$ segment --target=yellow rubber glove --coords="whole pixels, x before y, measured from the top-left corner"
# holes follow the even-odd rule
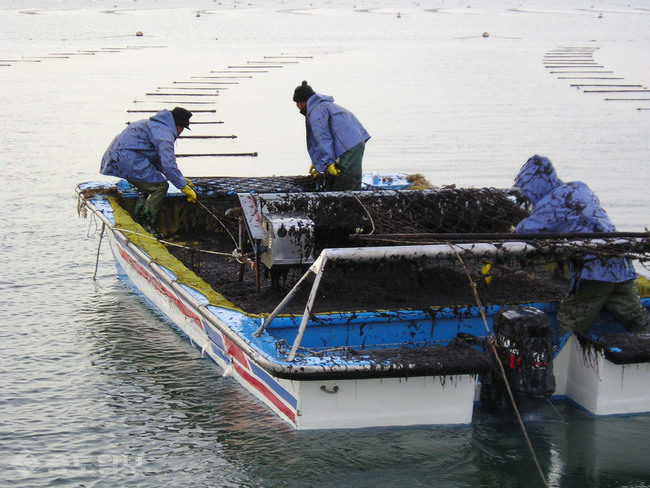
[[[331,175],[336,176],[341,172],[340,170],[336,168],[335,163],[331,163],[327,168],[327,172]]]
[[[318,172],[315,168],[313,164],[311,164],[309,169],[309,173],[310,173],[312,177],[316,178],[317,177],[319,173]]]
[[[189,185],[184,186],[181,190],[187,197],[187,201],[191,203],[196,203],[197,200],[197,196],[194,190],[191,189]]]
[[[194,183],[189,179],[185,177],[184,179],[185,179],[187,186],[190,186],[188,187],[192,188],[194,187]]]
[[[490,285],[492,278],[491,272],[492,264],[490,261],[485,261],[485,262],[481,269],[481,272],[487,285]]]

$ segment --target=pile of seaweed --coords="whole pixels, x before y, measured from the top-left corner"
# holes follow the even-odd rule
[[[396,258],[365,263],[331,261],[327,263],[313,308],[313,312],[396,310],[410,309],[427,311],[434,315],[439,307],[476,306],[476,300],[469,277],[474,282],[482,304],[487,305],[559,301],[566,291],[567,283],[564,273],[557,267],[541,267],[535,271],[522,269],[516,261],[491,266],[489,275],[484,274],[483,262],[466,262],[470,276],[457,261],[413,260]],[[171,252],[217,291],[249,313],[269,313],[277,306],[306,271],[306,267],[285,268],[282,277],[273,279],[270,273],[262,272],[260,278],[260,290],[256,291],[255,273],[233,258],[186,248],[169,248]],[[311,273],[286,309],[286,313],[303,314],[313,280]],[[200,245],[205,248],[209,243],[205,242]]]
[[[242,178],[214,177],[193,179],[200,199],[195,205],[188,204],[184,197],[166,199],[159,223],[168,240],[182,245],[168,247],[172,253],[218,292],[248,312],[269,313],[302,276],[308,265],[267,269],[259,263],[259,273],[253,272],[241,257],[245,255],[254,260],[255,245],[247,240],[238,193],[256,195],[264,213],[301,214],[314,222],[313,235],[307,244],[316,257],[324,248],[437,243],[447,241],[458,242],[459,236],[499,245],[517,223],[527,216],[529,202],[515,190],[444,187],[420,190],[381,190],[366,186],[359,192],[319,192],[319,182],[310,176]],[[537,238],[534,247],[524,255],[510,256],[505,252],[495,261],[487,256],[465,256],[463,266],[454,259],[431,259],[412,261],[401,258],[363,263],[328,263],[313,311],[342,311],[420,309],[475,305],[474,283],[483,305],[559,301],[566,290],[567,263],[578,269],[586,254],[590,259],[624,256],[645,261],[650,255],[650,239],[621,241],[617,239],[601,240],[596,247],[569,243],[564,239]],[[117,198],[126,211],[133,211],[137,192],[94,187],[79,193],[79,205],[97,193],[106,193]],[[286,311],[302,314],[310,287],[308,280]]]
[[[646,363],[650,362],[650,332],[632,334],[628,333],[602,335],[598,337],[589,337],[582,335],[578,335],[577,337],[587,357],[593,357],[594,352],[600,352],[610,361],[615,364],[621,365],[639,363]]]
[[[461,340],[454,338],[446,346],[438,345],[424,345],[417,347],[404,346],[400,347],[358,349],[344,348],[337,357],[343,360],[350,359],[360,359],[373,361],[367,369],[356,371],[354,377],[358,379],[369,377],[373,378],[384,377],[397,377],[406,378],[418,376],[436,376],[443,384],[454,375],[477,375],[486,373],[490,367],[490,360],[488,356]],[[336,379],[336,373],[324,370],[322,375],[323,379]],[[307,350],[308,357],[314,355],[315,351]],[[299,358],[303,350],[299,348],[297,356]],[[350,373],[346,372],[343,377],[350,378]],[[316,374],[312,376],[316,380],[320,376]]]

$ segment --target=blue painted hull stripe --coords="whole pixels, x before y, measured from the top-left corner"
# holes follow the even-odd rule
[[[297,407],[297,400],[288,392],[283,388],[265,371],[248,359],[248,361],[251,371],[271,389],[273,390],[275,394],[291,407],[295,410]]]
[[[252,373],[274,392],[274,394],[283,400],[287,404],[295,410],[297,407],[297,400],[283,388],[279,386],[277,382],[265,371],[250,360],[250,358],[246,358],[249,367]],[[208,324],[204,322],[204,328],[212,344],[213,351],[229,365],[231,362],[229,357],[226,353],[221,335],[217,332]]]
[[[230,364],[231,362],[228,356],[224,354],[224,353],[219,347],[212,343],[211,346],[214,353],[217,356],[222,360],[223,360],[225,364]]]

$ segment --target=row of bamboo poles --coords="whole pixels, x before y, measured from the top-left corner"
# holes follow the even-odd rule
[[[632,102],[637,110],[650,110],[650,89],[640,84],[626,83],[623,77],[617,76],[612,70],[608,70],[594,59],[594,53],[600,48],[596,47],[588,47],[575,46],[571,47],[561,47],[546,52],[543,57],[543,63],[550,73],[556,75],[558,79],[571,81],[571,87],[577,88],[585,93],[603,95],[606,102]]]

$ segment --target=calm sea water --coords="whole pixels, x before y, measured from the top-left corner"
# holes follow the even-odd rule
[[[366,171],[421,172],[436,184],[509,186],[520,165],[534,153],[550,156],[563,180],[583,179],[596,191],[620,229],[641,230],[650,224],[647,183],[650,172],[650,109],[650,100],[605,100],[650,98],[644,93],[594,94],[543,62],[549,53],[568,49],[588,51],[599,67],[595,83],[650,85],[650,10],[643,1],[375,1],[310,3],[297,0],[208,1],[0,0],[0,170],[3,191],[0,195],[0,331],[0,486],[32,487],[199,486],[252,487],[501,487],[542,486],[516,421],[477,414],[472,426],[461,428],[417,428],[295,433],[207,360],[117,278],[107,246],[99,251],[97,280],[93,280],[98,243],[96,223],[78,218],[74,188],[78,182],[99,179],[98,164],[105,147],[126,122],[147,116],[129,111],[183,105],[192,110],[216,109],[216,113],[197,113],[193,121],[223,121],[194,127],[191,135],[237,135],[237,139],[179,140],[176,152],[259,153],[257,158],[182,158],[181,167],[186,175],[260,175],[305,173],[304,123],[291,100],[293,90],[303,79],[356,113],[372,135],[364,162]],[[549,406],[524,420],[536,454],[550,487],[650,487],[650,416],[596,419],[571,406]],[[146,95],[183,86],[197,88],[198,77],[232,75],[245,70],[215,97]]]

